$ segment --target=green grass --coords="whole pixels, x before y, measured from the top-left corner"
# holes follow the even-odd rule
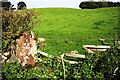
[[[38,15],[42,17],[37,20],[41,22],[41,24],[35,27],[34,27],[33,31],[34,31],[36,36],[38,37],[42,37],[46,39],[46,44],[48,44],[44,47],[40,48],[41,50],[54,55],[59,55],[65,52],[69,52],[73,50],[77,50],[79,53],[84,54],[85,54],[85,50],[82,49],[82,46],[86,44],[97,45],[101,45],[101,42],[98,40],[101,38],[107,39],[108,42],[112,42],[110,41],[114,40],[114,34],[118,35],[118,8],[111,8],[93,9],[80,9],[62,8],[38,8],[40,9],[35,9]]]
[[[44,47],[40,48],[41,50],[53,55],[59,55],[65,52],[68,52],[72,50],[77,50],[82,54],[86,54],[82,47],[85,44],[90,44],[101,45],[101,43],[98,39],[103,38],[107,39],[107,42],[112,42],[113,39],[114,41],[114,34],[118,35],[118,29],[119,31],[118,24],[118,10],[117,8],[113,8],[93,9],[85,9],[85,10],[65,8],[45,8],[41,9],[35,9],[38,15],[40,15],[36,18],[42,23],[34,28],[33,31],[34,31],[36,36],[45,38],[46,40],[47,45]],[[106,52],[102,52],[93,57],[90,55],[85,59],[79,59],[79,63],[75,65],[71,65],[67,63],[65,63],[65,75],[68,80],[72,78],[79,79],[98,79],[112,79],[113,77],[113,72],[119,63],[119,53],[114,47],[112,48]],[[6,80],[7,79],[17,78],[22,79],[32,79],[30,78],[39,79],[48,79],[46,78],[53,79],[63,79],[64,75],[63,68],[61,60],[56,57],[52,58],[52,59],[44,57],[37,53],[36,57],[38,57],[42,59],[44,61],[40,62],[38,61],[36,67],[21,67],[19,63],[17,61],[4,63],[2,65],[2,78]],[[120,70],[116,76],[117,76],[118,79],[119,77]],[[43,17],[39,18],[41,15]]]

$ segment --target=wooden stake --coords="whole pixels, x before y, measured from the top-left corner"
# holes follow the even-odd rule
[[[47,57],[51,58],[55,57],[47,53],[39,51],[36,52],[39,53]]]
[[[85,55],[77,54],[70,53],[66,53],[65,56],[73,57],[80,58],[85,58]]]
[[[79,62],[75,61],[64,60],[64,61],[69,63],[72,64],[79,64],[77,63]]]
[[[64,73],[64,80],[65,80],[65,68],[64,61],[63,56],[64,58],[64,53],[60,56],[61,58],[63,67]]]

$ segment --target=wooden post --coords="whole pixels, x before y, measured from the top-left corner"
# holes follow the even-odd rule
[[[89,53],[94,54],[93,50],[100,51],[107,51],[105,50],[112,48],[110,46],[106,46],[100,45],[101,46],[91,45],[83,45],[83,48]]]
[[[22,37],[21,35],[20,38],[16,40],[16,56],[21,64],[22,66],[29,65],[35,66],[35,61],[34,56],[37,52],[37,48],[36,41],[34,38],[34,35],[32,31],[30,32],[32,33],[23,33]]]

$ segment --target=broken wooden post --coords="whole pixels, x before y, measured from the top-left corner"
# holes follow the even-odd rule
[[[65,56],[78,58],[85,58],[85,55],[80,54],[76,54],[69,52],[71,53],[66,53]]]
[[[55,57],[47,53],[39,51],[36,52],[39,53],[47,57],[51,58]]]
[[[105,51],[111,48],[110,46],[106,46],[100,45],[102,46],[90,45],[83,45],[83,48],[89,53],[94,54],[93,50],[94,52],[94,50],[99,51]]]
[[[78,62],[76,61],[64,60],[64,61],[69,63],[70,64],[78,64]]]
[[[80,54],[79,55],[77,51],[72,51],[68,53],[65,53],[63,57],[64,58],[65,57],[69,57],[80,58],[84,59],[85,57],[85,55]],[[78,64],[78,62],[76,61],[72,61],[64,59],[64,61],[69,63],[72,64]],[[61,57],[63,55],[62,53]],[[77,53],[76,54],[76,52],[77,52]]]
[[[36,41],[34,38],[34,35],[32,31],[30,32],[32,33],[23,33],[22,37],[21,35],[20,38],[16,40],[16,56],[21,64],[22,66],[29,65],[35,66],[35,61],[34,56],[37,52],[37,48]]]
[[[65,78],[65,69],[64,58],[64,53],[61,55],[60,55],[62,62],[62,64],[64,72],[64,80]]]

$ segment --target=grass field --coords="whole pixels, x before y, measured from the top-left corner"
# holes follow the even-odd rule
[[[101,45],[101,42],[98,40],[101,38],[107,39],[107,42],[111,42],[114,40],[115,34],[118,35],[118,8],[111,8],[93,9],[80,9],[62,8],[38,8],[40,9],[35,9],[38,15],[42,17],[37,20],[41,22],[41,24],[35,27],[34,27],[33,31],[34,31],[36,36],[38,37],[42,37],[46,39],[46,46],[41,48],[41,50],[46,52],[50,54],[57,55],[61,54],[65,52],[69,52],[73,50],[77,50],[79,53],[84,54],[85,54],[85,50],[82,49],[82,46],[86,44],[97,45]]]
[[[112,8],[92,9],[88,9],[80,10],[82,9],[61,8],[38,8],[40,9],[35,9],[38,15],[36,19],[41,24],[33,28],[34,34],[35,32],[36,37],[42,37],[46,39],[46,44],[48,44],[44,47],[41,47],[40,50],[53,55],[59,55],[63,53],[73,51],[71,50],[76,50],[80,53],[82,54],[86,54],[86,59],[71,58],[64,57],[64,59],[78,61],[78,64],[73,65],[68,63],[64,61],[65,63],[63,68],[63,64],[62,59],[58,58],[58,56],[53,58],[51,58],[45,57],[39,54],[36,55],[36,57],[42,59],[42,61],[40,60],[39,59],[36,63],[36,67],[32,67],[29,65],[23,67],[17,62],[19,61],[13,60],[13,62],[9,58],[9,62],[6,62],[2,64],[2,76],[3,80],[15,78],[15,79],[19,78],[24,80],[29,79],[37,79],[35,80],[44,79],[59,79],[57,80],[66,78],[65,79],[67,80],[72,79],[78,79],[82,80],[91,79],[108,79],[113,80],[113,78],[117,77],[116,80],[119,79],[120,71],[115,68],[117,67],[118,69],[120,62],[119,64],[120,57],[119,50],[114,47],[109,50],[108,51],[96,54],[96,56],[88,55],[84,49],[82,49],[82,45],[89,44],[99,45],[103,44],[98,40],[102,38],[107,40],[104,42],[111,43],[108,45],[113,45],[113,40],[115,40],[115,34],[117,38],[118,34],[118,29],[119,31],[118,22],[118,8]],[[113,74],[116,69],[115,75],[116,73],[115,77]]]

